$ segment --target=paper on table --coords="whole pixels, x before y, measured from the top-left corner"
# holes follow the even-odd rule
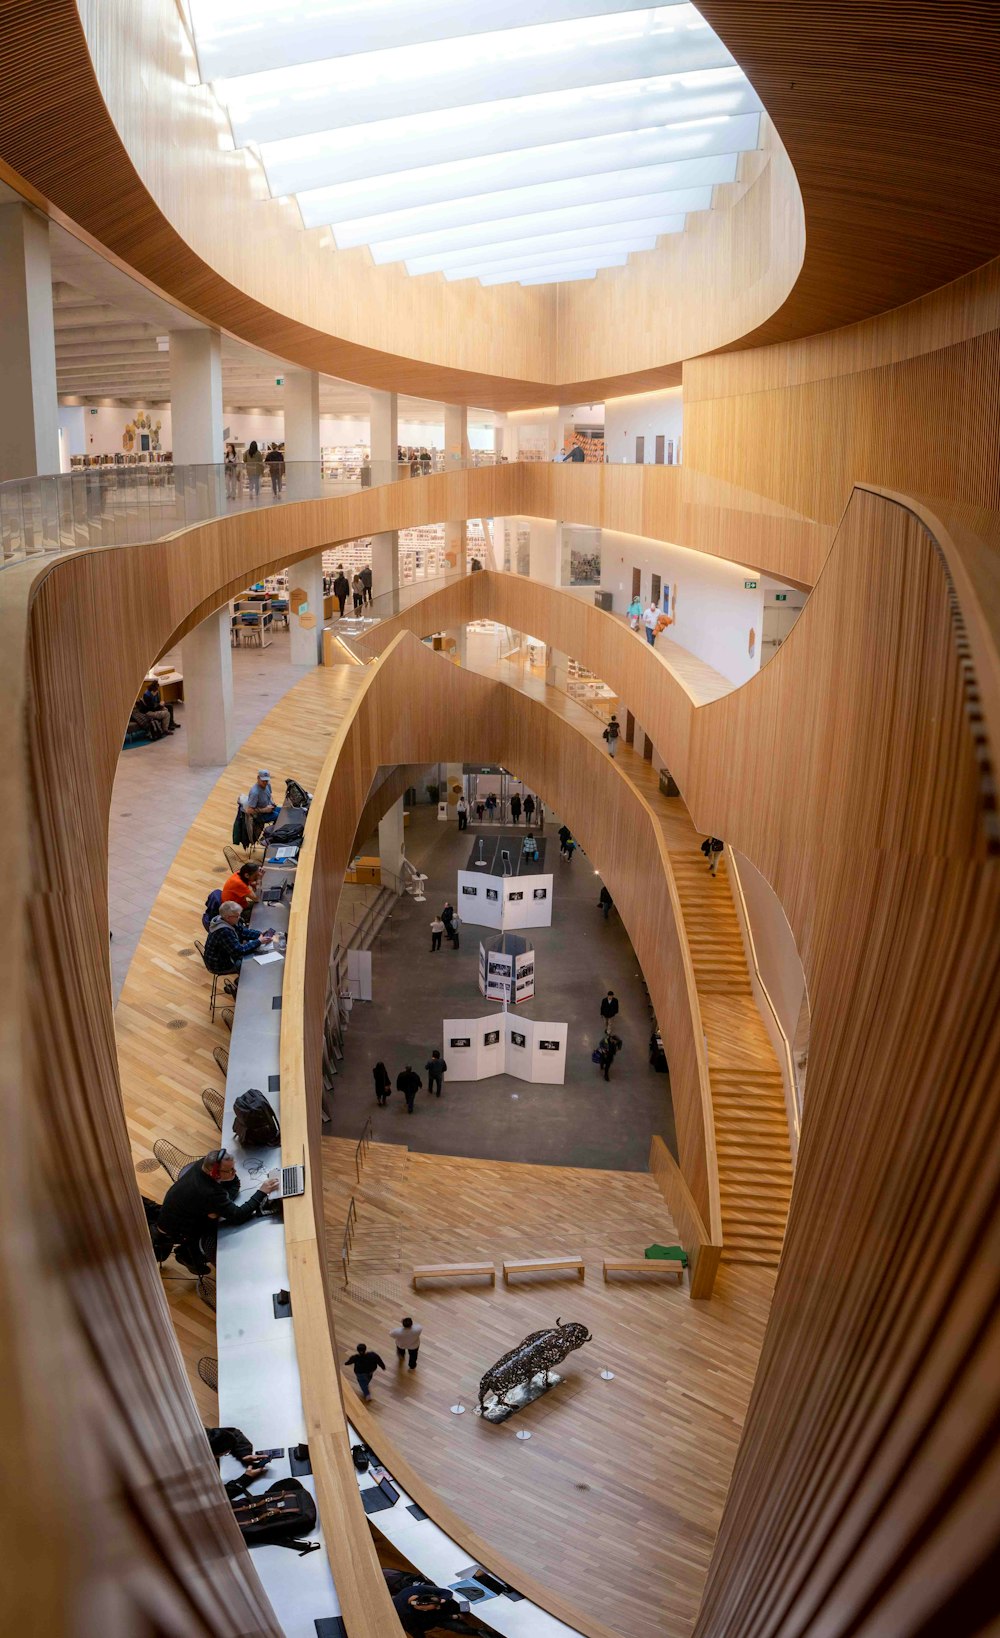
[[[284,959],[283,953],[276,951],[270,951],[261,955],[255,955],[252,959],[258,964],[265,965]]]

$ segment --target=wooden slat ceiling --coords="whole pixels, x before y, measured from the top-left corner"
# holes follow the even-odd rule
[[[997,73],[1000,62],[1000,9],[972,0],[945,8],[890,0],[704,0],[701,10],[753,82],[790,153],[801,186],[807,227],[805,263],[795,289],[775,315],[738,345],[785,339],[839,326],[911,300],[992,257],[1000,246],[1000,202],[992,161]],[[443,367],[357,345],[282,316],[228,284],[193,253],[155,205],[127,154],[104,105],[73,0],[51,0],[41,29],[33,0],[11,0],[0,40],[0,176],[92,240],[182,307],[248,341],[332,375],[442,399],[503,409],[563,399],[563,387]],[[610,380],[592,387],[632,391],[642,384]],[[664,358],[657,385],[678,377]]]

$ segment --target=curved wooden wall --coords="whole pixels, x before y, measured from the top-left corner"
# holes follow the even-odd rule
[[[300,227],[294,205],[267,199],[260,178],[220,141],[223,120],[207,88],[187,83],[181,24],[170,0],[53,0],[39,29],[37,7],[21,0],[6,8],[0,58],[7,90],[0,114],[0,167],[8,180],[182,307],[250,342],[309,368],[448,401],[510,408],[635,392],[674,381],[679,360],[714,347],[799,336],[869,316],[957,278],[996,253],[1000,224],[990,165],[999,25],[987,7],[958,3],[948,13],[893,0],[879,14],[863,1],[812,0],[808,8],[709,0],[703,11],[755,84],[787,149],[768,130],[762,155],[745,161],[750,186],[719,191],[718,207],[684,236],[585,286],[483,290],[473,281],[450,287],[439,277],[410,280],[400,268],[375,268],[365,251],[334,252]],[[53,134],[65,129],[87,133],[83,150]]]

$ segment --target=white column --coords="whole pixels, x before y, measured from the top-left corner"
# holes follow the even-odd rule
[[[447,573],[467,573],[467,534],[465,522],[446,522],[445,527],[445,555],[455,554],[454,566],[449,562],[447,566]]]
[[[223,459],[223,412],[221,358],[221,336],[216,332],[202,329],[170,331],[169,342],[172,448],[174,463],[182,465],[220,464]]]
[[[323,591],[323,566],[321,553],[289,567],[287,571],[289,591],[290,660],[293,665],[312,666],[322,663]]]
[[[284,439],[286,463],[308,463],[317,477],[321,453],[319,397],[319,377],[316,371],[289,369],[285,373],[283,393],[284,413]],[[294,482],[294,471],[289,477]]]
[[[378,826],[379,850],[382,885],[391,888],[399,894],[402,890],[400,875],[404,844],[403,798],[401,796],[383,817]]]
[[[226,766],[234,754],[232,650],[230,632],[230,611],[228,604],[204,620],[181,641],[181,666],[184,682],[184,727],[189,765],[193,767]]]
[[[446,404],[444,439],[446,468],[460,466],[468,456],[468,409],[464,406],[455,406]]]
[[[397,473],[398,427],[397,394],[372,390],[370,394],[370,438],[373,485],[395,480]],[[399,559],[398,532],[392,531],[374,535],[372,546],[373,597],[399,589]]]
[[[529,573],[531,578],[551,586],[558,586],[561,581],[561,558],[562,544],[560,523],[531,518],[529,523],[530,539]]]
[[[0,455],[0,481],[44,474],[60,473],[57,390],[48,221],[21,203],[0,206]]]

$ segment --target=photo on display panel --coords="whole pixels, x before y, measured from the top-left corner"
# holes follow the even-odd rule
[[[537,888],[533,890],[533,898],[536,900],[544,900],[547,896],[547,889],[543,888]]]
[[[486,889],[486,897],[488,901],[497,901],[499,898],[499,891],[494,889]]]
[[[471,1038],[460,1037],[462,1038],[450,1038],[450,1047],[454,1049],[463,1048],[467,1048],[471,1046]]]
[[[489,1046],[499,1043],[500,1038],[500,1031],[489,1031],[484,1034],[484,1045]]]
[[[526,1038],[523,1034],[512,1031],[510,1036],[511,1044],[520,1048],[524,1048],[526,1043]]]
[[[541,1039],[539,1042],[539,1049],[543,1051],[560,1051],[560,1045],[559,1041]]]
[[[511,892],[508,897],[510,902],[522,901],[524,897],[523,892]]]

